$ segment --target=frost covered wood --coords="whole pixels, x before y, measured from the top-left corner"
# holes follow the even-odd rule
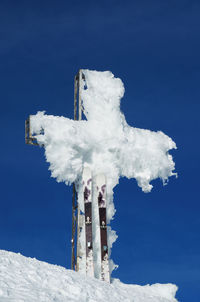
[[[94,177],[101,173],[107,176],[107,224],[113,218],[115,211],[113,201],[113,188],[119,183],[119,177],[135,178],[138,184],[144,192],[150,192],[152,188],[151,181],[159,177],[165,184],[170,176],[175,175],[174,170],[174,163],[172,157],[168,152],[176,146],[172,139],[160,131],[156,132],[132,127],[127,124],[124,116],[120,109],[120,101],[124,94],[124,87],[122,82],[119,78],[115,78],[111,72],[101,72],[84,70],[85,81],[83,85],[81,94],[83,103],[84,114],[86,117],[87,121],[76,121],[63,117],[58,117],[50,115],[46,115],[45,112],[38,112],[35,116],[31,116],[31,132],[37,140],[40,145],[44,146],[46,158],[50,165],[51,175],[56,178],[58,182],[64,181],[67,185],[79,180],[82,174],[84,166],[89,167],[92,172]],[[116,233],[110,229],[108,236],[109,254],[113,242],[116,240]],[[83,201],[78,200],[82,211],[83,211]],[[114,267],[110,261],[111,271]],[[98,252],[96,257],[99,257]]]
[[[54,301],[59,302],[113,302],[119,302],[123,301],[130,302],[178,302],[175,298],[177,287],[172,284],[158,284],[142,286],[134,285],[127,285],[122,283],[117,280],[113,280],[111,285],[93,278],[87,278],[78,273],[59,266],[53,265],[33,259],[22,256],[22,255],[0,250],[0,302],[50,302]]]

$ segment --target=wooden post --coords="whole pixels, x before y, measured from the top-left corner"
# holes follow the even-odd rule
[[[80,209],[79,209],[77,197],[76,186],[74,182],[73,184],[72,203],[72,237],[71,242],[72,246],[71,263],[71,269],[74,270],[78,271],[79,269],[79,265],[80,249],[79,239],[80,231],[81,225],[82,227],[81,220]],[[84,77],[81,68],[75,77],[74,84],[74,120],[82,120],[82,106],[81,91],[82,87],[81,82],[83,78],[84,80]],[[31,134],[30,115],[25,122],[25,143],[31,145],[37,145],[38,147],[37,139]],[[75,254],[75,245],[76,247],[76,257]]]
[[[76,190],[76,186],[74,182],[73,187],[73,194],[72,215],[72,269],[79,271],[79,260],[81,256],[80,253],[80,245],[79,240],[80,234],[80,230],[82,226],[82,222],[81,218],[80,209],[78,205],[77,195]],[[83,74],[81,68],[75,77],[74,86],[74,120],[82,120],[82,103],[81,94],[82,84],[81,82],[83,78]],[[75,242],[76,241],[76,258],[75,255]],[[75,236],[76,236],[76,240],[75,240]],[[76,203],[75,201],[76,198]]]

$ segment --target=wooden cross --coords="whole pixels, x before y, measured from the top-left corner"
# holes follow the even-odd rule
[[[108,72],[104,73],[108,89],[101,85],[101,76],[96,78],[97,72],[93,70],[88,78],[88,71],[80,70],[75,77],[74,90],[74,120],[76,120],[77,130],[74,143],[80,140],[86,145],[90,142],[85,139],[85,135],[93,133],[100,126],[104,130],[94,134],[95,139],[111,141],[116,152],[112,152],[110,148],[110,144],[103,144],[104,149],[100,148],[97,159],[99,155],[107,155],[108,159],[106,163],[108,165],[113,162],[109,160],[111,155],[114,160],[114,164],[110,166],[115,168],[115,164],[124,164],[121,173],[117,167],[114,176],[115,182],[120,174],[128,178],[135,178],[144,192],[150,192],[152,187],[150,181],[158,177],[165,182],[169,176],[176,175],[173,171],[174,169],[174,163],[171,156],[168,151],[176,147],[175,143],[166,135],[160,131],[154,132],[147,130],[131,127],[127,124],[124,116],[120,111],[120,105],[119,100],[123,96],[124,90],[122,82],[118,79],[113,79],[113,75]],[[100,232],[100,248],[95,248],[97,259],[101,252],[101,279],[109,281],[109,269],[105,269],[105,267],[109,268],[108,263],[107,223],[106,206],[107,202],[106,197],[106,179],[105,175],[97,175],[101,171],[105,171],[110,178],[109,181],[113,179],[113,170],[103,170],[105,163],[101,158],[102,169],[95,169],[94,163],[87,162],[87,158],[84,163],[81,148],[78,154],[82,157],[73,181],[82,176],[82,182],[77,180],[83,190],[78,197],[76,184],[73,184],[72,213],[72,248],[71,269],[78,271],[83,271],[84,263],[86,263],[86,274],[90,272],[92,276],[93,250],[93,239],[96,235],[92,236],[92,208],[98,207],[99,218],[96,216],[94,220],[100,222],[95,225]],[[41,144],[45,138],[42,131],[43,124],[46,129],[51,129],[51,124],[39,123],[39,130],[37,130],[38,115],[36,121],[36,136],[32,135],[31,124],[31,115],[26,121],[26,128],[25,139],[27,144],[38,145],[36,137]],[[82,91],[85,109],[83,110],[82,103],[81,90],[84,89],[84,83],[86,90],[90,88],[90,82],[93,76],[95,84],[91,90],[83,92]],[[62,150],[63,142],[59,137],[59,133],[54,137],[53,146],[60,145]],[[81,122],[83,111],[88,119],[87,125],[83,130],[80,126],[86,123]],[[67,120],[70,127],[65,129],[74,128],[74,121]],[[56,164],[59,170],[60,164],[54,161],[49,160],[50,166]],[[65,155],[68,149],[68,145],[65,145],[63,156],[65,160]],[[78,136],[81,131],[85,131],[83,137]],[[80,209],[80,205],[84,201],[84,207],[81,206],[84,216]],[[109,126],[109,131],[104,127],[107,122]],[[55,118],[51,116],[46,120],[50,121]],[[128,156],[127,152],[135,154],[133,156]],[[70,162],[66,160],[66,166],[70,165]],[[85,247],[83,247],[83,240],[85,240]],[[95,194],[90,193],[94,189]],[[80,254],[84,249],[84,255]],[[95,158],[95,151],[92,151]],[[115,129],[119,127],[115,134]],[[69,159],[73,161],[73,156]],[[90,167],[94,169],[90,172]],[[85,239],[83,235],[85,229]],[[84,257],[86,257],[86,261],[84,262]],[[88,152],[86,148],[84,152]],[[92,178],[96,178],[94,182]],[[67,176],[65,181],[68,181]]]

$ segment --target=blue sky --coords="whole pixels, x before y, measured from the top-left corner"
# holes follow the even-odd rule
[[[70,268],[71,210],[71,200],[72,188],[58,183],[51,178],[42,148],[27,146],[24,142],[24,122],[29,114],[34,114],[39,110],[46,110],[47,114],[62,115],[73,119],[73,78],[79,68],[102,70],[110,70],[124,81],[126,91],[120,106],[129,124],[143,129],[161,130],[171,137],[177,144],[178,149],[172,152],[176,163],[176,170],[179,175],[178,179],[172,178],[164,188],[159,180],[153,181],[154,187],[152,193],[144,194],[137,186],[134,180],[121,179],[120,183],[115,189],[115,203],[117,211],[112,226],[117,231],[119,238],[113,247],[112,256],[115,262],[119,264],[119,269],[113,273],[113,277],[120,278],[123,282],[140,284],[173,282],[180,287],[177,296],[180,301],[199,302],[200,253],[199,154],[199,129],[200,91],[199,87],[200,61],[199,57],[200,49],[200,5],[199,1],[153,1],[49,1],[6,1],[0,0],[0,30],[1,42],[0,47],[1,87],[0,91],[1,109],[0,113],[1,137],[0,161],[1,165],[0,232],[0,249],[9,250],[52,263]]]

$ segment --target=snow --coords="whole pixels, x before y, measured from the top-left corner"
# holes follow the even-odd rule
[[[169,176],[173,176],[174,164],[171,156],[168,151],[176,147],[175,142],[161,131],[155,132],[131,127],[127,124],[124,116],[120,110],[120,100],[124,93],[124,87],[122,82],[119,78],[115,78],[111,72],[101,72],[84,70],[85,80],[85,88],[82,89],[82,96],[84,111],[87,121],[76,121],[66,118],[49,115],[45,115],[44,112],[39,112],[35,116],[31,116],[31,132],[36,137],[39,144],[44,145],[46,158],[50,165],[52,176],[56,178],[58,182],[63,181],[69,184],[75,181],[82,173],[84,164],[89,165],[95,176],[98,173],[104,173],[107,177],[109,185],[111,191],[118,182],[120,176],[130,178],[135,178],[144,192],[149,192],[152,188],[150,182],[154,179],[159,178],[166,182]]]
[[[156,284],[143,286],[123,284],[118,280],[114,279],[111,284],[92,278],[86,277],[78,273],[59,266],[53,265],[30,258],[25,257],[19,254],[0,250],[0,301],[3,302],[73,302],[118,302],[122,301],[127,302],[178,302],[175,298],[177,287],[172,284]]]
[[[102,72],[83,70],[85,77],[85,81],[81,87],[81,91],[84,113],[87,120],[80,121],[76,121],[63,117],[48,115],[43,112],[39,112],[35,115],[31,115],[31,132],[36,138],[38,143],[45,148],[45,156],[50,165],[51,176],[55,178],[59,182],[64,181],[67,185],[76,182],[76,187],[78,191],[78,198],[80,209],[84,212],[81,183],[81,177],[84,167],[88,167],[92,170],[93,180],[99,174],[106,174],[107,196],[107,223],[109,224],[115,213],[115,209],[113,201],[113,189],[118,183],[120,177],[135,178],[138,184],[144,192],[150,192],[152,188],[151,181],[159,177],[165,184],[170,176],[175,175],[174,170],[175,165],[169,151],[176,148],[175,142],[161,131],[156,132],[132,127],[127,124],[124,114],[120,110],[120,101],[124,94],[124,86],[121,80],[108,71]],[[99,234],[98,226],[95,226],[93,237],[96,244],[96,265],[99,266],[98,261],[100,257],[100,251],[98,250]],[[108,232],[109,256],[111,252],[111,248],[117,237],[116,233],[109,228]],[[94,221],[98,219],[98,211],[94,203],[93,208]],[[81,246],[84,247],[84,229],[81,235]],[[116,267],[110,259],[110,267],[111,271]],[[100,269],[95,269],[97,278],[100,273]]]

